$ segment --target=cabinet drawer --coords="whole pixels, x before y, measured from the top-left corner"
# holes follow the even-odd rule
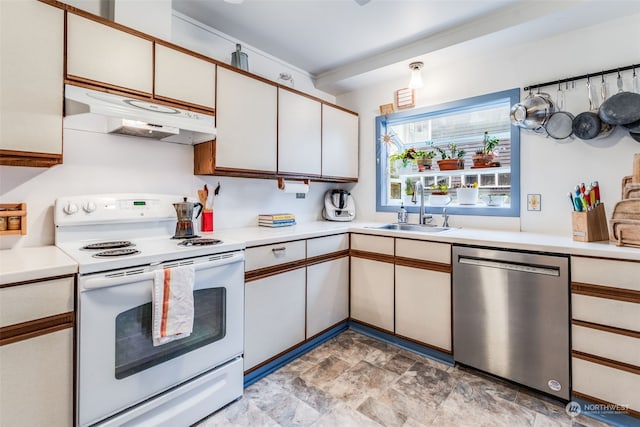
[[[351,249],[369,252],[394,256],[394,238],[359,234],[351,234]]]
[[[572,318],[579,320],[636,331],[640,331],[640,304],[583,295],[572,294]]]
[[[305,240],[281,243],[271,245],[247,248],[245,252],[245,271],[250,271],[277,265],[305,259],[306,255],[305,246]]]
[[[421,241],[404,239],[396,239],[396,256],[421,260],[437,262],[447,264],[451,264],[451,245],[447,244]]]
[[[573,350],[606,358],[625,363],[640,366],[640,339],[629,336],[577,325],[572,325],[572,348]]]
[[[588,258],[573,256],[571,259],[571,267],[572,281],[576,282],[630,289],[640,291],[640,266],[640,262],[624,261]]]
[[[572,360],[572,387],[574,392],[580,393],[609,402],[625,406],[628,405],[629,408],[636,411],[640,411],[640,375],[591,362],[573,357]]]
[[[74,285],[73,277],[69,277],[21,285],[0,288],[0,327],[12,325],[58,314],[74,311]]]
[[[335,235],[318,238],[310,239],[307,240],[307,257],[311,258],[318,256],[346,250],[349,249],[349,238],[348,234],[338,234],[340,235]]]

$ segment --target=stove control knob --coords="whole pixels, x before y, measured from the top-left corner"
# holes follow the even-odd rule
[[[87,213],[91,213],[95,211],[96,209],[96,204],[93,202],[90,201],[83,204],[83,210]]]
[[[78,211],[78,207],[75,203],[71,202],[68,202],[63,208],[63,212],[68,215],[72,215],[76,213]]]

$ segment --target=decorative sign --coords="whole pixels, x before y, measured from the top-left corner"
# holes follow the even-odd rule
[[[398,109],[410,108],[415,106],[414,90],[409,88],[404,88],[396,91],[396,105]]]
[[[530,211],[541,211],[541,194],[527,194],[527,210]]]
[[[384,115],[391,114],[395,112],[394,108],[393,103],[388,103],[390,104],[384,104],[379,106],[380,112],[380,114]]]

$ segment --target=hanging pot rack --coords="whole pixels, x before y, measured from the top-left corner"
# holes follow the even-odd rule
[[[602,76],[610,74],[618,73],[624,71],[633,69],[635,74],[637,68],[640,73],[640,64],[633,64],[627,66],[615,68],[598,72],[591,73],[553,81],[542,83],[535,84],[524,87],[523,91],[528,91],[539,88],[549,86],[553,86],[569,82],[573,82],[577,80],[585,79],[596,76]]]

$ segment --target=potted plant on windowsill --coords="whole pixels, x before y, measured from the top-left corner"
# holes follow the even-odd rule
[[[415,153],[416,157],[416,161],[419,173],[426,170],[430,170],[432,167],[432,161],[436,154],[435,152],[431,151],[416,151]]]
[[[444,206],[449,204],[452,199],[448,192],[450,186],[446,183],[439,183],[441,184],[434,185],[430,188],[432,189],[429,200],[429,204],[433,206]]]
[[[441,147],[435,147],[442,158],[436,162],[438,162],[438,166],[441,171],[448,170],[464,169],[464,159],[465,151],[461,149],[458,149],[457,144],[452,143],[448,144],[449,152],[448,154],[446,150]]]
[[[396,169],[400,174],[405,173],[409,173],[417,171],[416,152],[415,148],[405,149],[402,153],[397,153],[390,156],[389,159],[391,162],[395,162]]]
[[[483,147],[477,150],[475,154],[472,158],[474,168],[478,168],[491,167],[494,162],[494,149],[498,146],[500,141],[497,137],[488,135],[488,131],[485,130],[483,140]]]

